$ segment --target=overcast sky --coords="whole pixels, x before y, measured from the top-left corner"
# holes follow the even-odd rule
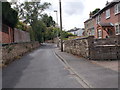
[[[67,30],[71,29],[75,27],[80,28],[84,28],[84,21],[86,21],[89,17],[89,13],[97,8],[98,8],[102,9],[105,6],[106,2],[107,1],[111,2],[112,0],[61,0],[62,4],[62,13],[63,27],[66,31]],[[60,21],[59,20],[59,0],[41,0],[42,4],[44,2],[48,2],[52,4],[50,8],[44,11],[46,12],[43,13],[47,13],[47,14],[52,16],[55,21],[57,21],[56,18],[56,13],[53,11],[56,10],[58,11],[58,25]],[[30,0],[7,0],[10,1],[22,1],[20,2],[27,1],[32,1]],[[36,0],[34,0],[32,0],[34,1]],[[38,1],[40,0],[37,0]]]
[[[113,0],[61,0],[62,2],[62,12],[63,28],[67,30],[71,29],[75,27],[82,28],[84,28],[84,21],[88,19],[89,17],[90,10],[91,11],[92,11],[97,8],[103,9],[102,8],[105,6],[106,2],[107,1],[111,1]],[[53,16],[53,17],[56,22],[56,13],[53,11],[56,10],[58,11],[58,18],[59,16],[59,0],[40,0],[43,2],[50,2],[52,5],[49,9],[44,12],[46,12],[50,15]]]

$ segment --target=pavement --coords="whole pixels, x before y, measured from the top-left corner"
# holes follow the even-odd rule
[[[118,72],[115,70],[109,69],[111,68],[104,67],[101,65],[99,65],[88,60],[84,58],[75,56],[74,55],[63,52],[62,52],[58,49],[55,50],[56,56],[57,54],[59,58],[60,57],[62,61],[66,63],[68,66],[69,64],[69,67],[73,69],[76,74],[79,75],[80,78],[91,88],[118,88]]]

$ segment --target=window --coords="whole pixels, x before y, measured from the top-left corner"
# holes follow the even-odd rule
[[[110,18],[110,9],[109,9],[107,10],[106,11],[106,19]]]
[[[120,34],[120,24],[116,25],[115,26],[116,35],[119,34]]]
[[[98,38],[102,38],[102,31],[100,30],[98,30]]]
[[[96,17],[96,24],[99,24],[101,20],[101,19],[100,15]]]
[[[115,5],[115,14],[116,14],[120,13],[120,3],[119,3]]]

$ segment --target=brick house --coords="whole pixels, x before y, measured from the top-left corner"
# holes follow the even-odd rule
[[[108,37],[120,34],[120,0],[115,0],[111,2],[106,4],[106,6],[97,13],[91,17],[90,22],[91,20],[94,28],[95,34],[94,33],[95,38],[108,38]],[[87,22],[88,24],[88,21]]]

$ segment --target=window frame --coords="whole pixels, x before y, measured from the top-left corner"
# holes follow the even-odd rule
[[[100,28],[98,31],[98,38],[101,39],[102,37],[102,30]]]
[[[109,19],[111,15],[110,16],[110,11],[112,10],[108,9],[106,11],[106,19]]]
[[[116,24],[115,25],[115,31],[116,35],[120,35],[120,23]]]
[[[120,3],[119,3],[115,5],[114,8],[115,15],[119,13],[120,13]]]

